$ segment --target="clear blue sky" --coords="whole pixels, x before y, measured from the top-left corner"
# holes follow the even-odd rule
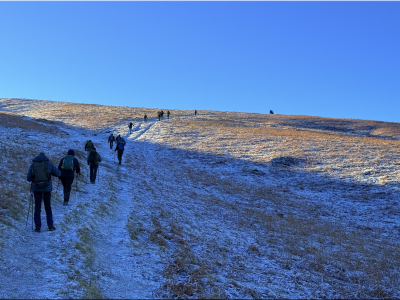
[[[371,119],[400,122],[400,2],[0,2],[0,97],[11,97],[140,107],[255,112],[268,113],[271,108],[277,113],[313,115],[330,117]]]

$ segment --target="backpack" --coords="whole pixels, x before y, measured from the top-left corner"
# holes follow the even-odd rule
[[[88,158],[88,162],[91,163],[96,163],[97,161],[97,152],[95,151],[91,151]]]
[[[62,167],[60,167],[64,170],[72,170],[73,172],[74,168],[74,164],[73,162],[74,160],[74,156],[70,155],[68,155],[64,157]]]
[[[89,140],[87,143],[87,148],[93,148],[93,143]]]
[[[121,139],[118,143],[118,150],[124,150],[124,143]]]
[[[43,191],[47,185],[48,187],[50,180],[50,172],[47,161],[38,161],[40,162],[35,162],[33,163],[32,174],[32,180],[35,185],[38,189],[43,189]]]
[[[115,139],[116,138],[112,135],[109,136],[109,141],[114,141]]]

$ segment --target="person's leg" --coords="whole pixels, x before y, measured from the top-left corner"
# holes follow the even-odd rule
[[[97,181],[96,180],[96,177],[97,173],[98,165],[94,165],[96,166],[93,166],[93,182]]]
[[[63,186],[64,201],[65,201],[66,191],[66,178],[64,177],[60,177],[61,182]]]
[[[122,162],[122,158],[123,150],[118,150],[118,159],[120,165]]]
[[[41,208],[42,196],[42,192],[34,192],[35,204],[34,220],[36,228],[37,227],[41,227]]]
[[[48,227],[53,226],[53,219],[51,205],[51,192],[44,192],[43,197],[44,204],[46,213],[47,223]]]
[[[90,181],[93,182],[94,181],[93,176],[93,172],[94,166],[90,165]]]
[[[65,184],[64,201],[69,201],[71,189],[74,178],[75,177],[68,177],[67,179],[66,177]]]

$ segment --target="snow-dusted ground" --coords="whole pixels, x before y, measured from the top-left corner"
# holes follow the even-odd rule
[[[127,121],[118,119],[104,126],[99,118],[113,119],[115,108],[102,108],[100,116],[89,130],[81,119],[88,107],[94,119],[97,107],[87,106],[78,111],[60,109],[64,104],[55,102],[20,100],[0,100],[1,110],[22,114],[23,118],[11,115],[12,125],[0,121],[2,185],[5,196],[1,197],[0,226],[0,298],[152,298],[156,297],[279,298],[347,298],[351,297],[368,298],[400,297],[399,282],[400,253],[399,248],[399,143],[391,128],[392,141],[364,138],[364,129],[353,128],[343,135],[335,135],[334,129],[315,125],[292,132],[291,120],[268,119],[260,115],[206,112],[195,118],[188,111],[173,112],[173,119],[143,123],[139,119],[144,110],[130,112],[135,124],[133,134],[128,134]],[[62,185],[53,191],[52,202],[56,231],[35,233],[25,227],[29,185],[24,179],[31,160],[42,149],[56,166],[69,148],[77,150],[83,173],[72,193],[71,206],[62,207]],[[102,157],[99,182],[87,185],[84,143],[91,138]],[[111,131],[123,135],[128,140],[122,166],[117,166],[115,154],[105,141]],[[296,164],[286,167],[279,163],[285,155],[292,157]],[[80,119],[79,126],[73,126],[76,119]],[[306,124],[299,117],[297,123]]]

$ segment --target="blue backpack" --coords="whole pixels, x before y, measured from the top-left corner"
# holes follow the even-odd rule
[[[118,143],[118,150],[124,150],[125,141],[122,139],[120,139]]]

